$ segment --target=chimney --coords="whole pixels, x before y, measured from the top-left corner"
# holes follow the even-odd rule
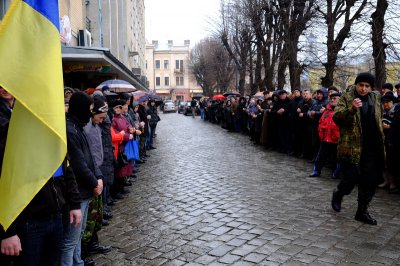
[[[156,50],[158,47],[158,40],[152,40],[152,44],[153,44]]]
[[[168,40],[168,46],[171,47],[173,46],[173,40]]]
[[[190,40],[184,40],[184,45],[186,46],[190,46]]]

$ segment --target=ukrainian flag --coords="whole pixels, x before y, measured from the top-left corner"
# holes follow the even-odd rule
[[[0,223],[6,230],[33,198],[58,169],[66,155],[66,131],[63,92],[63,83],[59,27],[58,0],[17,0],[13,2],[0,25],[0,85],[16,98],[16,103],[13,110],[9,128],[3,165],[0,180]]]

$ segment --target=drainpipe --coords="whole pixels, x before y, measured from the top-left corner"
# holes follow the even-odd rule
[[[102,47],[102,15],[101,0],[98,0],[98,22],[99,38],[99,47]]]

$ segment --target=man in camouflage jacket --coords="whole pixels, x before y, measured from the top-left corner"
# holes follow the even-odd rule
[[[333,119],[340,129],[340,138],[338,146],[338,158],[341,162],[343,174],[343,178],[333,193],[332,202],[332,208],[339,213],[343,196],[350,194],[356,184],[358,184],[358,208],[355,217],[356,220],[369,224],[376,225],[376,220],[371,217],[367,211],[369,202],[371,201],[375,193],[375,189],[383,170],[384,162],[384,139],[382,123],[382,119],[380,95],[370,91],[374,84],[374,77],[369,73],[360,73],[357,77],[355,83],[355,88],[349,91],[342,96],[334,113]]]

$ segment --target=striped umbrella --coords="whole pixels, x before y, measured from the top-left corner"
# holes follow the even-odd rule
[[[98,90],[101,90],[104,86],[108,86],[109,87],[111,92],[120,93],[126,93],[138,91],[137,90],[133,85],[126,81],[117,79],[113,79],[115,80],[108,80],[103,82],[95,88]]]

